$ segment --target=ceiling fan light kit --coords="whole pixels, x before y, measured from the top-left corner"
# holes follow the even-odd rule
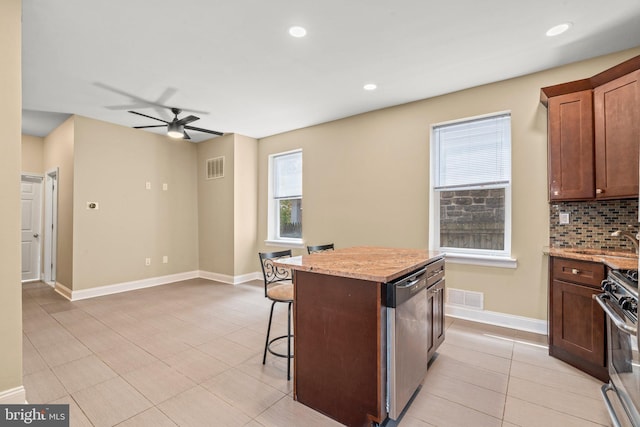
[[[167,136],[174,138],[183,138],[184,136],[184,126],[181,126],[174,122],[172,122],[168,124]]]
[[[178,117],[182,110],[175,108],[171,108],[171,112],[175,115],[171,122],[158,118],[130,110],[129,113],[138,115],[155,120],[160,121],[166,124],[168,136],[174,138],[191,139],[185,130],[190,130],[212,134],[220,136],[224,133],[216,131],[187,125],[190,123],[200,119],[196,116],[190,115],[180,119]],[[166,125],[146,125],[148,126],[134,126],[134,128],[139,129],[163,127]]]

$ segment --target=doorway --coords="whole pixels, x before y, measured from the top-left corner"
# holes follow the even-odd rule
[[[22,272],[22,282],[36,281],[40,280],[41,265],[41,254],[42,250],[41,243],[42,213],[41,205],[42,197],[42,186],[43,176],[27,175],[23,174],[21,177],[21,236]]]
[[[58,168],[46,172],[45,178],[45,201],[44,248],[43,247],[44,256],[43,281],[51,286],[55,285],[56,275],[57,239],[58,192]]]

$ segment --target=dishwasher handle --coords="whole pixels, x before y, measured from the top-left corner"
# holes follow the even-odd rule
[[[417,279],[407,282],[402,282],[396,285],[396,289],[403,289],[410,288],[416,285],[422,280],[424,280],[424,279],[421,275],[420,278],[415,278]]]
[[[394,308],[412,298],[427,287],[427,280],[426,269],[423,268],[408,275],[401,279],[394,282],[386,283],[387,302],[386,303],[387,307]]]

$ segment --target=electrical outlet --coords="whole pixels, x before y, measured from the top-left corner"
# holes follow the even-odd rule
[[[167,264],[168,262],[168,256],[164,255],[162,260],[163,264]]]
[[[562,211],[559,215],[559,224],[569,224],[570,220],[570,218],[569,213],[562,213]]]
[[[145,258],[145,266],[150,266],[151,264],[151,258]]]

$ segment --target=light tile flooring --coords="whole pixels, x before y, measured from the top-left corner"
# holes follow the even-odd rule
[[[163,286],[70,303],[41,282],[23,285],[24,383],[29,403],[66,403],[70,405],[72,426],[266,426],[333,426],[338,424],[292,399],[292,382],[286,382],[285,359],[268,357],[266,366],[262,365],[262,353],[270,304],[264,297],[260,281],[234,286],[196,279]],[[598,381],[547,355],[546,337],[448,318],[446,340],[431,366],[421,389],[399,423],[402,427],[455,426],[472,427],[491,426],[587,426],[610,425],[600,394]],[[286,331],[286,308],[276,307],[276,334]]]

